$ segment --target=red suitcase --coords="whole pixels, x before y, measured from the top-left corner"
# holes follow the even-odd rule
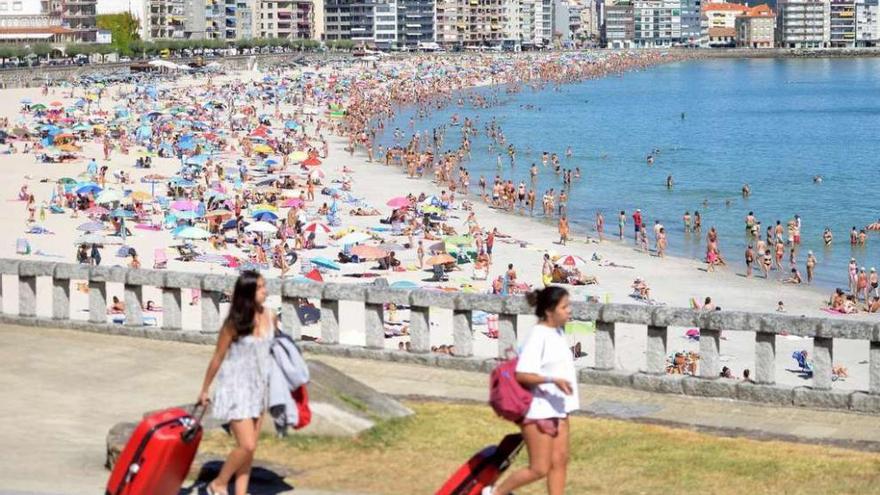
[[[479,495],[484,487],[494,485],[511,464],[522,447],[523,439],[521,434],[509,434],[496,446],[487,447],[475,455],[455,472],[436,493],[436,495]]]
[[[190,469],[202,436],[201,419],[204,409],[197,419],[192,413],[179,408],[173,408],[150,415],[137,426],[117,460],[107,485],[105,495],[177,495]]]

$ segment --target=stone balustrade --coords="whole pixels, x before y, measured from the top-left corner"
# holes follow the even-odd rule
[[[880,324],[874,322],[727,311],[702,312],[689,309],[658,306],[572,302],[574,320],[595,322],[595,366],[580,370],[580,380],[585,383],[631,387],[643,390],[787,405],[844,409],[880,414]],[[268,294],[281,297],[281,315],[285,330],[298,340],[302,338],[302,327],[297,312],[297,302],[303,298],[321,302],[320,342],[302,342],[307,351],[355,357],[401,361],[468,370],[490,371],[498,359],[474,356],[473,314],[476,310],[498,315],[497,356],[502,357],[518,341],[518,316],[532,313],[524,298],[418,290],[404,290],[378,286],[331,283],[299,283],[291,280],[267,279]],[[0,259],[0,274],[18,279],[18,314],[1,313],[0,320],[5,323],[58,327],[199,343],[213,343],[221,321],[220,301],[223,294],[232,292],[235,276],[135,269],[9,259]],[[776,338],[780,333],[813,338],[813,386],[790,387],[776,384]],[[869,346],[868,389],[858,391],[845,391],[832,388],[832,368],[835,338],[867,342]],[[754,332],[755,371],[752,383],[719,378],[721,332]],[[699,376],[670,375],[666,372],[668,349],[668,327],[699,328]],[[615,333],[618,324],[642,325],[646,328],[645,369],[634,372],[616,369]],[[385,349],[383,309],[388,302],[410,307],[410,352]],[[340,345],[340,302],[353,302],[364,306],[365,346]],[[430,307],[452,311],[452,333],[456,356],[431,353]],[[182,290],[201,289],[201,331],[183,330]],[[108,323],[107,283],[122,284],[126,309],[124,325]],[[144,326],[144,286],[161,289],[162,318],[160,327]],[[88,319],[71,318],[71,282],[88,283]],[[38,294],[37,278],[51,278],[51,317],[38,316],[38,304],[49,299],[47,294]],[[0,309],[3,295],[0,283]]]

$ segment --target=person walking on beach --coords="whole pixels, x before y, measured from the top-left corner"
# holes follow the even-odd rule
[[[234,495],[247,495],[251,467],[261,428],[262,417],[266,409],[268,400],[268,381],[271,361],[270,350],[277,323],[277,316],[265,306],[266,292],[265,280],[258,272],[248,270],[241,273],[235,284],[229,313],[221,328],[213,356],[207,369],[198,401],[203,405],[212,402],[212,415],[222,423],[228,423],[237,446],[229,453],[217,477],[205,486],[208,495],[226,495],[229,482],[235,476]],[[209,399],[209,390],[216,376],[216,382],[213,399]]]
[[[558,228],[560,236],[560,240],[559,243],[564,246],[566,245],[569,234],[569,227],[567,217],[561,216],[558,223]]]
[[[569,415],[579,408],[579,399],[574,361],[564,330],[571,315],[570,296],[564,288],[551,286],[528,294],[527,298],[539,320],[519,350],[519,357],[516,369],[516,379],[524,387],[531,389],[533,394],[532,402],[520,427],[529,455],[529,465],[512,473],[501,484],[484,488],[481,495],[509,495],[513,490],[546,478],[548,495],[562,495],[565,491],[569,452]]]
[[[747,279],[752,277],[752,266],[754,262],[754,252],[751,244],[749,244],[745,252],[746,275]]]
[[[601,211],[597,211],[596,216],[596,226],[597,236],[601,242],[604,238],[604,217]]]

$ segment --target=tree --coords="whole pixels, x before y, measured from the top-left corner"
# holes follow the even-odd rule
[[[99,29],[110,30],[112,37],[112,45],[118,53],[129,55],[133,53],[131,46],[133,42],[141,39],[138,33],[139,27],[139,21],[129,12],[109,14],[102,14],[97,16],[97,26]]]

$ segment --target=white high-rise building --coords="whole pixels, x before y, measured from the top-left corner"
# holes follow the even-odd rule
[[[781,47],[790,48],[824,48],[830,45],[831,36],[830,15],[830,2],[826,0],[780,0],[777,4],[777,41]]]

